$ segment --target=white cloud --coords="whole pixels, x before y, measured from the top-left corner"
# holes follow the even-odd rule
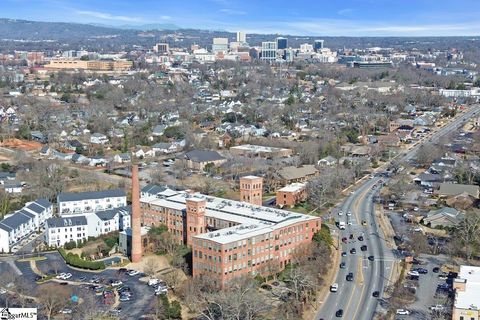
[[[344,8],[346,9],[342,9],[338,11],[337,10],[337,14],[343,16],[350,16],[355,10],[351,8]]]
[[[163,15],[159,17],[161,18],[159,19],[166,20],[170,20],[173,18],[171,16]]]
[[[95,11],[91,11],[77,10],[76,13],[82,15],[103,20],[119,21],[126,22],[144,22],[143,18],[125,16],[119,15],[113,15],[109,13],[99,12]]]

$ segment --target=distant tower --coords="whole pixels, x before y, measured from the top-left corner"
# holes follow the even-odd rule
[[[192,245],[192,237],[201,234],[206,233],[205,213],[206,205],[206,200],[198,198],[192,197],[186,199],[186,214],[187,226],[186,230],[187,234],[187,245]]]
[[[283,37],[277,37],[276,40],[277,45],[277,49],[286,49],[288,46],[288,39]]]
[[[250,203],[256,205],[262,205],[263,180],[263,178],[255,176],[245,176],[240,178],[240,200],[244,202]]]
[[[324,48],[324,40],[315,40],[314,43],[314,50],[317,52],[322,49]]]
[[[241,31],[237,32],[236,41],[242,43],[246,43],[246,36],[245,32],[239,32]]]
[[[142,259],[142,254],[141,231],[141,221],[140,202],[139,198],[140,196],[140,192],[138,176],[138,166],[133,164],[132,169],[132,213],[131,224],[132,234],[131,257],[131,262],[140,262]]]

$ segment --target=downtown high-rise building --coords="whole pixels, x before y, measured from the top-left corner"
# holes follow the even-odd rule
[[[236,38],[236,42],[242,43],[246,43],[246,33],[244,32],[239,31],[238,33],[237,31]]]
[[[282,50],[282,49],[286,49],[288,46],[288,39],[283,37],[277,37],[276,40],[277,45],[277,49]]]

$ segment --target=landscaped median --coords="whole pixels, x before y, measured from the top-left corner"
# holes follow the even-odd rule
[[[90,261],[82,259],[81,257],[76,254],[71,253],[67,253],[63,248],[59,248],[58,250],[60,254],[68,265],[79,268],[83,269],[94,270],[101,270],[105,269],[105,263],[102,261]]]

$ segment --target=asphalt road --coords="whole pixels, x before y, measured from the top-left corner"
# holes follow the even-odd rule
[[[377,307],[377,299],[371,295],[375,291],[382,292],[394,260],[393,254],[387,248],[383,234],[376,222],[374,217],[373,196],[378,192],[378,188],[372,189],[373,185],[378,185],[380,178],[375,178],[366,182],[346,199],[341,208],[344,214],[335,218],[339,220],[347,221],[346,212],[352,211],[351,217],[352,225],[347,225],[346,230],[335,230],[340,239],[344,237],[349,238],[352,233],[355,238],[342,244],[340,250],[348,254],[340,260],[346,264],[346,269],[339,269],[335,282],[340,286],[336,293],[329,293],[322,307],[317,314],[317,319],[335,319],[335,314],[339,309],[343,309],[343,319],[372,319]],[[351,271],[354,275],[354,281],[346,281],[346,277]],[[367,251],[361,251],[361,245],[367,245]],[[356,248],[356,254],[349,253],[352,248]],[[374,261],[367,260],[370,255],[374,255]],[[365,236],[363,241],[357,240],[360,235]],[[362,226],[362,221],[366,221],[366,226]]]
[[[384,236],[377,223],[374,216],[372,198],[377,190],[372,190],[372,186],[378,183],[379,178],[375,178],[365,182],[352,194],[346,200],[341,207],[344,216],[336,217],[337,220],[347,221],[345,214],[350,210],[353,214],[352,219],[353,225],[347,225],[346,231],[336,230],[340,239],[344,237],[349,238],[350,233],[355,235],[355,241],[349,240],[347,244],[342,243],[341,251],[347,252],[347,256],[341,259],[346,263],[346,269],[341,269],[337,266],[333,266],[339,269],[335,282],[340,286],[336,293],[329,293],[317,314],[315,319],[336,319],[335,313],[340,309],[344,310],[342,319],[363,320],[373,319],[379,301],[371,295],[375,291],[379,291],[381,297],[390,275],[395,257],[392,251],[387,248]],[[480,105],[475,105],[445,126],[441,128],[409,150],[402,153],[396,158],[401,161],[408,161],[412,159],[422,144],[427,142],[436,143],[442,137],[456,130],[468,120],[480,113]],[[356,239],[362,232],[366,234],[363,242],[367,245],[367,252],[360,251],[361,243]],[[354,275],[354,281],[346,281],[346,275],[351,271]],[[366,258],[370,255],[374,255],[375,259],[372,263]],[[357,250],[357,254],[349,254],[352,248]],[[362,219],[368,223],[364,228],[361,224]]]

